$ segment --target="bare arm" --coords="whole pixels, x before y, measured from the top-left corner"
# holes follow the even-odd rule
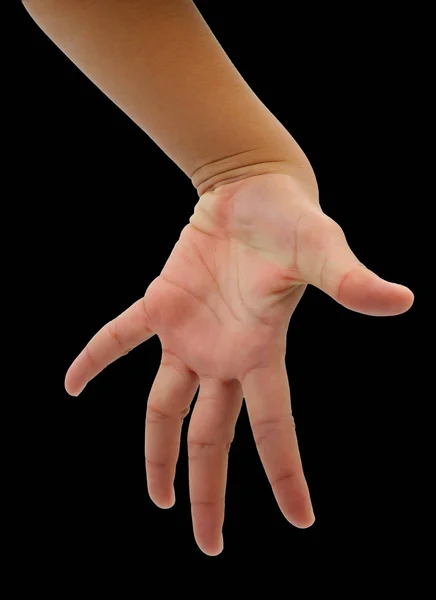
[[[319,206],[316,181],[307,159],[291,136],[249,88],[221,48],[191,0],[27,0],[26,8],[49,37],[166,152],[191,180],[201,197],[162,271],[149,285],[143,297],[95,334],[69,368],[65,383],[68,393],[77,396],[94,377],[116,359],[156,334],[162,345],[161,363],[147,401],[145,457],[149,495],[158,506],[166,509],[175,503],[174,476],[178,459],[181,425],[198,390],[188,432],[189,483],[195,539],[205,553],[215,555],[223,550],[222,532],[228,453],[244,398],[258,450],[278,504],[286,518],[297,527],[309,527],[315,520],[300,457],[292,413],[285,358],[289,321],[308,283],[318,287],[348,309],[376,317],[405,313],[414,301],[410,289],[381,279],[360,262],[348,245],[343,231]]]
[[[28,0],[23,3],[40,27],[77,66],[109,97],[143,129],[192,181],[200,195],[220,184],[239,180],[249,175],[273,172],[291,174],[297,171],[312,189],[316,185],[312,170],[304,154],[292,137],[252,91],[227,56],[191,0]]]

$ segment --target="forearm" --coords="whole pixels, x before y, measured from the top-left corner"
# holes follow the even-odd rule
[[[291,136],[251,90],[227,56],[191,0],[29,0],[23,3],[30,14],[48,36],[94,83],[143,129],[192,181],[199,195],[221,184],[262,172],[302,172],[310,180],[312,176],[310,166],[304,154]]]

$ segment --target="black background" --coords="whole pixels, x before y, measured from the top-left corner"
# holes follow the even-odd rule
[[[95,331],[141,296],[152,279],[158,275],[198,199],[191,182],[154,143],[114,105],[54,46],[20,6],[17,12],[18,37],[13,46],[16,69],[16,100],[14,108],[15,191],[26,257],[17,259],[26,288],[22,318],[26,327],[21,356],[26,366],[16,384],[17,394],[30,382],[32,391],[17,446],[33,441],[17,478],[25,489],[20,500],[16,553],[38,567],[35,575],[48,585],[55,573],[68,583],[89,572],[102,573],[107,580],[125,572],[147,578],[158,573],[165,590],[177,565],[187,569],[186,576],[209,569],[213,582],[238,568],[244,575],[292,581],[303,565],[313,566],[318,558],[341,578],[355,564],[369,577],[380,572],[388,586],[391,573],[410,573],[410,565],[422,558],[418,538],[421,527],[419,482],[413,474],[420,455],[410,442],[411,406],[417,409],[415,335],[419,296],[410,312],[391,318],[372,318],[347,311],[317,290],[309,287],[293,318],[289,332],[287,362],[300,447],[317,519],[314,527],[300,532],[287,523],[278,510],[256,453],[244,408],[231,452],[223,554],[213,559],[202,554],[194,544],[189,511],[186,446],[183,440],[176,480],[176,506],[167,512],[156,508],[146,494],[143,454],[143,427],[147,396],[160,360],[160,342],[154,338],[101,373],[76,400],[63,390],[63,377],[70,363]],[[417,169],[412,150],[419,121],[422,74],[418,62],[420,48],[409,40],[427,16],[354,4],[353,10],[308,8],[306,15],[289,3],[213,2],[204,0],[196,3],[228,54],[258,96],[297,139],[311,161],[318,178],[322,209],[341,224],[357,257],[384,278],[407,285],[416,292],[416,249],[413,239]]]

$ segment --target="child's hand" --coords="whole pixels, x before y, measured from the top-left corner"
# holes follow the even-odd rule
[[[309,527],[314,521],[310,499],[300,460],[290,404],[290,397],[285,363],[286,335],[290,318],[308,283],[317,286],[347,308],[371,315],[394,315],[406,311],[413,303],[413,294],[405,287],[384,281],[361,264],[351,251],[340,227],[322,212],[316,198],[305,191],[292,176],[281,174],[265,174],[222,186],[201,196],[189,224],[184,229],[161,274],[150,285],[144,297],[98,332],[68,370],[65,389],[76,396],[92,378],[110,363],[156,333],[162,343],[162,362],[149,396],[146,424],[146,467],[149,493],[155,504],[164,508],[174,504],[173,482],[178,455],[181,425],[198,386],[200,390],[189,428],[190,491],[195,538],[202,550],[210,555],[222,550],[222,531],[228,451],[244,395],[258,450],[280,508],[287,519],[298,527]]]

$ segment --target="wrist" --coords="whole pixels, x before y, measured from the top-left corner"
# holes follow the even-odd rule
[[[271,173],[287,174],[299,180],[306,188],[311,195],[318,196],[318,189],[315,175],[308,159],[296,142],[291,138],[287,143],[276,148],[268,146],[249,149],[234,155],[223,157],[208,163],[198,168],[191,176],[191,180],[200,197],[207,192],[213,191],[223,185],[239,181],[253,176]]]

